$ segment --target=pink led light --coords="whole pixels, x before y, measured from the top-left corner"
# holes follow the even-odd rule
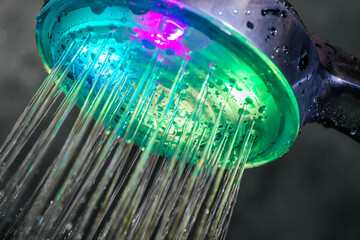
[[[185,57],[189,51],[181,42],[186,32],[188,26],[174,19],[166,17],[161,14],[153,12],[149,12],[144,15],[139,17],[139,21],[143,27],[133,29],[137,34],[137,38],[149,40],[159,48],[164,50],[171,49],[176,55],[180,56]]]

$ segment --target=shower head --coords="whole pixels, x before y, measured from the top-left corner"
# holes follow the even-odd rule
[[[46,68],[50,71],[66,50],[72,47],[76,50],[85,45],[80,56],[76,61],[63,85],[63,89],[66,94],[75,79],[79,77],[100,49],[105,49],[87,78],[88,86],[92,85],[97,74],[101,73],[103,80],[114,74],[117,62],[131,61],[131,67],[120,66],[121,72],[126,72],[130,80],[127,89],[138,87],[145,72],[151,73],[146,75],[146,81],[153,81],[160,86],[161,91],[156,97],[154,106],[150,106],[146,119],[140,128],[140,134],[131,139],[140,146],[149,129],[157,127],[161,114],[172,112],[165,107],[170,101],[181,96],[183,100],[175,119],[176,125],[171,133],[176,137],[192,114],[198,110],[196,103],[199,97],[204,98],[205,103],[200,123],[202,129],[212,128],[219,115],[220,127],[234,128],[239,117],[245,118],[245,122],[254,122],[254,130],[257,136],[247,166],[252,167],[261,165],[282,156],[290,147],[295,140],[301,127],[307,123],[318,121],[327,126],[336,128],[355,139],[360,140],[359,128],[360,112],[355,110],[360,103],[359,72],[359,61],[309,34],[292,6],[287,1],[263,0],[252,0],[244,1],[228,0],[219,2],[214,0],[139,0],[135,1],[85,0],[72,1],[58,0],[46,1],[38,20],[37,31],[38,47]],[[114,64],[104,70],[103,66],[106,59]],[[120,119],[125,112],[120,109],[118,114]],[[78,105],[82,106],[84,99],[78,99]]]

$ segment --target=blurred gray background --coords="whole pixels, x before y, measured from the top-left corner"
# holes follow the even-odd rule
[[[227,239],[278,240],[291,239],[339,239],[346,240],[351,239],[360,240],[360,145],[349,138],[333,130],[314,124],[305,127],[292,148],[284,157],[263,167],[246,171]],[[0,110],[0,143],[4,141],[16,120],[46,76],[35,43],[35,32],[36,16],[40,11],[43,0],[0,0]],[[292,0],[293,4],[311,33],[313,33],[335,45],[340,46],[348,52],[360,58],[360,0]]]

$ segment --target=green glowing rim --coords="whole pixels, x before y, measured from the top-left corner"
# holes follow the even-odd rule
[[[285,77],[279,69],[271,60],[268,56],[253,44],[244,37],[239,34],[235,37],[240,38],[238,39],[242,41],[250,48],[264,61],[277,77],[280,83],[287,94],[289,98],[290,102],[290,105],[293,106],[294,114],[296,114],[296,134],[292,136],[292,139],[289,139],[289,148],[290,148],[295,141],[299,133],[300,129],[300,112],[297,100],[295,94],[292,89],[290,85]],[[251,168],[260,166],[270,162],[284,155],[284,154],[290,149],[288,149],[283,152],[279,152],[278,156],[274,159],[269,161],[265,160],[261,161],[256,161],[251,164],[247,164],[246,168]]]

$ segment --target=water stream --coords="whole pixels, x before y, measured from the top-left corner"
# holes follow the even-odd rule
[[[245,102],[235,122],[224,122],[224,115],[234,97],[231,93],[233,86],[223,90],[218,110],[212,111],[214,118],[209,117],[209,97],[213,74],[217,71],[212,62],[207,63],[208,67],[197,89],[189,87],[189,66],[193,60],[192,56],[183,57],[176,65],[178,70],[173,71],[171,84],[163,80],[167,73],[163,63],[165,50],[157,49],[140,56],[143,61],[138,61],[137,42],[130,40],[121,45],[122,54],[107,45],[112,33],[92,55],[86,51],[92,40],[91,36],[79,42],[74,42],[62,55],[41,87],[20,117],[0,151],[0,234],[3,238],[26,239],[224,239],[227,231],[245,167],[255,139],[254,121],[247,114]],[[54,149],[59,149],[55,158],[48,156]]]

